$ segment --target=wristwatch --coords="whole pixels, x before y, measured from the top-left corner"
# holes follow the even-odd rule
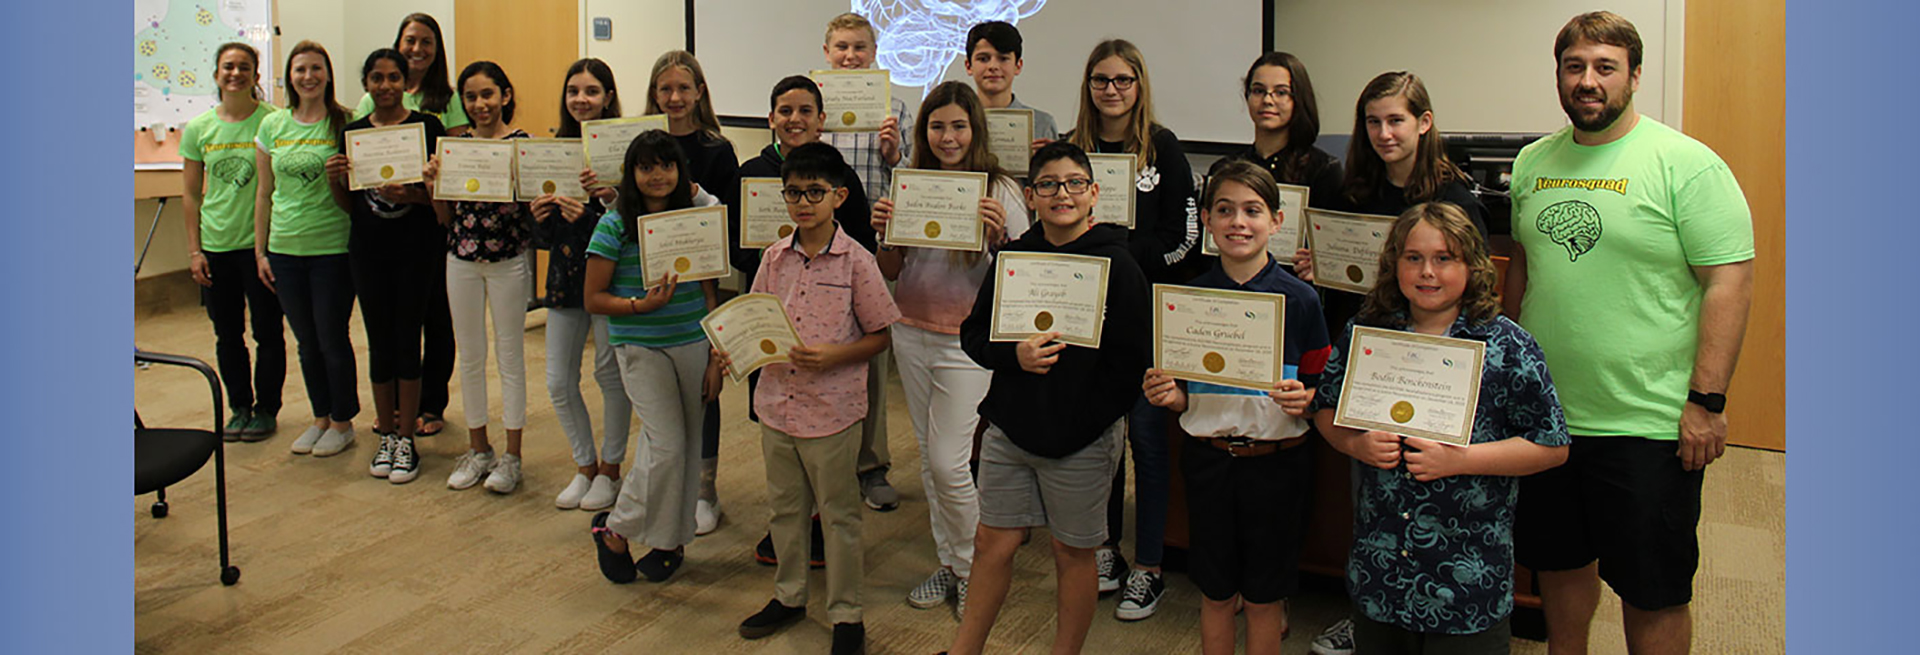
[[[1727,397],[1722,393],[1705,393],[1690,389],[1688,396],[1688,402],[1699,406],[1711,413],[1719,414],[1724,412]]]

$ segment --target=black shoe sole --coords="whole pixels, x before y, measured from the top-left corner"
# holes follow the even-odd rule
[[[742,638],[750,640],[760,639],[775,634],[789,625],[804,618],[806,614],[804,609],[798,609],[791,615],[770,624],[759,626],[748,626],[743,623],[738,629],[738,633]]]

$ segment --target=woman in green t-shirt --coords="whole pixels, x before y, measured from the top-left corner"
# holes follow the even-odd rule
[[[180,150],[184,163],[184,210],[189,246],[189,271],[202,288],[203,301],[216,334],[216,357],[232,412],[223,432],[227,438],[258,442],[274,432],[287,365],[279,299],[259,280],[254,254],[253,215],[257,188],[253,142],[263,118],[275,111],[273,106],[259,101],[258,52],[250,45],[234,42],[222,45],[216,52],[215,78],[219,105],[194,118],[183,128]],[[245,340],[247,317],[250,312],[257,352],[251,363]]]
[[[451,84],[442,31],[436,19],[425,13],[413,13],[402,19],[392,48],[401,52],[408,62],[406,90],[402,102],[407,109],[428,114],[440,120],[450,136],[461,136],[471,127],[458,94]],[[357,119],[373,111],[374,103],[370,95],[364,93],[352,114]]]

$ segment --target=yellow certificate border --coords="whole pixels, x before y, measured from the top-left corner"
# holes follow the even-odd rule
[[[995,123],[995,116],[1012,115],[1024,116],[1025,138],[1019,141],[1021,152],[1030,153],[1033,140],[1034,111],[1030,109],[1017,109],[1004,108],[985,110],[989,124]],[[1024,177],[1030,175],[1028,168],[1031,160],[1030,156],[1018,157],[1018,167],[1011,165],[1003,159],[998,162],[999,166],[1009,174],[1018,177]],[[989,125],[988,133],[992,134],[993,128]]]
[[[653,129],[668,130],[667,118],[663,113],[643,116],[593,120],[582,122],[581,129],[582,160],[587,169],[593,169],[592,149],[588,145],[587,135],[597,126],[637,123],[658,123],[658,127]],[[596,188],[616,187],[625,173],[616,163],[614,176],[610,179],[603,177],[598,180]]]
[[[984,220],[975,233],[975,237],[971,242],[963,243],[947,240],[897,236],[894,228],[898,221],[889,221],[883,240],[888,245],[974,252],[984,252],[986,248]],[[958,181],[962,180],[977,182],[981,190],[980,198],[987,197],[991,183],[987,172],[940,171],[906,168],[895,168],[892,173],[892,184],[901,185],[916,178],[922,179]],[[897,199],[899,195],[898,190],[890,190],[889,195]],[[900,204],[895,202],[895,215],[899,214]]]
[[[1348,220],[1366,223],[1378,223],[1381,230],[1389,230],[1393,222],[1398,217],[1322,210],[1309,208],[1306,212],[1308,224],[1303,226],[1307,234],[1307,247],[1317,253],[1318,249],[1314,244],[1311,225],[1313,215],[1325,215],[1335,217],[1339,220]],[[1340,272],[1322,268],[1325,264],[1324,259],[1315,254],[1313,268],[1314,284],[1321,287],[1361,294],[1369,293],[1373,288],[1345,281],[1341,276],[1326,274]],[[1378,263],[1376,257],[1373,272],[1377,272]],[[1376,279],[1375,284],[1383,282]]]
[[[1042,331],[1003,332],[999,329],[1004,288],[1005,269],[1010,261],[1045,261],[1049,260],[1096,265],[1099,271],[1096,312],[1098,317],[1094,324],[1094,334],[1090,340],[1063,333],[1057,340],[1062,343],[1083,346],[1096,349],[1100,346],[1106,313],[1106,297],[1110,276],[1111,259],[1095,256],[1026,252],[999,252],[994,268],[995,282],[990,328],[990,342],[1022,341]]]
[[[570,145],[576,148],[582,148],[583,138],[526,138],[512,141],[518,146],[523,145],[564,147]],[[565,184],[565,181],[556,180],[556,191],[551,195],[585,201],[591,197],[587,190],[577,185],[577,173],[572,185]],[[523,202],[529,202],[537,198],[538,194],[532,197],[524,197],[520,195],[522,178],[520,160],[517,147],[514,162],[514,180],[515,200]],[[575,193],[562,193],[560,189],[573,188]],[[584,168],[584,151],[582,151],[583,163]]]
[[[377,188],[383,186],[424,182],[424,172],[429,148],[424,129],[424,123],[407,123],[403,124],[360,129],[343,133],[344,148],[350,162],[356,158],[353,137],[357,135],[366,136],[400,132],[414,132],[417,136],[417,142],[420,146],[418,163],[409,175],[403,175],[393,180],[382,180],[377,183],[353,186],[352,180],[353,176],[349,174],[349,191],[358,191]]]
[[[785,323],[787,331],[795,344],[803,344],[792,321],[777,296],[766,293],[748,293],[737,296],[716,308],[700,321],[703,331],[714,348],[727,352],[718,346],[722,342],[712,324],[717,321],[719,317],[750,303],[771,302]],[[729,377],[736,383],[744,382],[752,372],[771,364],[790,362],[790,358],[784,350],[773,354],[762,354],[753,360],[743,369],[738,359],[733,360],[735,364],[730,367]],[[731,358],[733,353],[726,352]]]
[[[1452,338],[1356,325],[1351,336],[1341,388],[1341,400],[1337,408],[1334,421],[1336,425],[1363,430],[1375,430],[1423,438],[1452,445],[1465,446],[1471,443],[1484,366],[1486,344],[1480,341]],[[1375,339],[1419,343],[1441,347],[1471,350],[1473,355],[1466,410],[1463,415],[1460,435],[1454,435],[1395,424],[1351,417],[1347,413],[1354,370],[1352,364],[1352,352],[1364,352],[1365,344]]]
[[[1284,355],[1286,298],[1285,294],[1239,291],[1165,284],[1153,284],[1153,364],[1174,378],[1270,392],[1285,375]],[[1191,371],[1169,368],[1163,355],[1163,321],[1168,300],[1177,300],[1177,297],[1214,298],[1239,302],[1257,302],[1263,304],[1271,304],[1276,323],[1272,345],[1273,365],[1269,380],[1255,380],[1238,378],[1199,371]]]
[[[1138,155],[1131,153],[1088,153],[1089,162],[1097,167],[1099,161],[1111,159],[1125,158],[1128,163],[1129,171],[1127,177],[1128,183],[1117,192],[1126,194],[1127,214],[1124,222],[1108,220],[1102,217],[1098,202],[1094,208],[1093,215],[1093,222],[1123,226],[1131,231],[1137,224],[1137,212],[1134,182],[1138,179],[1140,172]],[[1103,197],[1114,191],[1103,187],[1101,193]]]
[[[741,223],[738,238],[740,247],[744,249],[765,249],[778,242],[780,237],[765,243],[750,241],[748,236],[751,232],[748,222],[751,216],[748,210],[750,203],[749,184],[773,184],[777,190],[783,189],[783,178],[771,177],[742,177],[740,181],[739,195]],[[789,226],[793,225],[789,214],[785,224]],[[784,198],[777,198],[772,202],[779,202],[784,205]]]
[[[650,286],[657,282],[657,278],[647,279],[646,258],[649,252],[646,241],[646,225],[659,221],[688,220],[711,214],[718,223],[721,234],[720,246],[723,252],[718,270],[692,270],[679,274],[678,280],[680,284],[728,277],[731,273],[731,267],[728,256],[724,252],[728,241],[727,208],[723,205],[713,205],[651,214],[640,218],[636,225],[638,243],[641,251],[641,273],[645,284]]]
[[[517,187],[514,168],[517,157],[517,139],[446,138],[440,142],[436,148],[447,150],[463,150],[470,149],[478,151],[493,149],[506,148],[508,156],[508,181],[509,193],[504,195],[485,195],[465,192],[459,189],[449,190],[445,188],[449,178],[443,174],[436,181],[433,191],[433,200],[446,201],[504,203],[515,202],[512,191]]]
[[[821,81],[822,77],[851,77],[870,76],[879,77],[884,81],[881,85],[882,93],[880,105],[884,108],[880,120],[884,121],[886,117],[892,113],[892,86],[890,70],[874,68],[855,70],[811,70],[808,77],[824,90],[825,84]],[[869,133],[878,131],[878,126],[871,128],[856,128],[846,127],[831,120],[826,120],[822,131],[829,133]],[[904,136],[911,126],[899,126]],[[823,93],[823,112],[830,111],[831,107],[825,107],[825,98]]]
[[[1275,245],[1270,239],[1267,250],[1290,270],[1294,250],[1305,247],[1307,227],[1305,211],[1311,198],[1311,187],[1286,184],[1276,184],[1282,192],[1298,192],[1301,198],[1299,215],[1290,219],[1298,228],[1295,242],[1282,253],[1274,251]],[[1210,231],[1206,226],[1206,217],[1211,208],[1203,205],[1200,209],[1202,218],[1201,223],[1202,255],[1218,256],[1220,251],[1211,237]],[[1283,216],[1283,225],[1287,219]]]

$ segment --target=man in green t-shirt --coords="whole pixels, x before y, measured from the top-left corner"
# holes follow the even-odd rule
[[[1699,561],[1697,530],[1704,468],[1724,452],[1728,426],[1722,410],[1748,316],[1754,253],[1751,219],[1744,197],[1726,164],[1705,145],[1634,111],[1632,97],[1640,82],[1642,44],[1632,23],[1606,11],[1577,16],[1562,29],[1555,43],[1558,93],[1571,125],[1526,147],[1515,162],[1513,180],[1515,250],[1505,290],[1506,312],[1536,337],[1546,356],[1575,442],[1566,465],[1523,480],[1516,531],[1517,560],[1538,573],[1553,655],[1584,654],[1602,579],[1621,596],[1628,648],[1634,653],[1685,653],[1690,648],[1692,579]]]

